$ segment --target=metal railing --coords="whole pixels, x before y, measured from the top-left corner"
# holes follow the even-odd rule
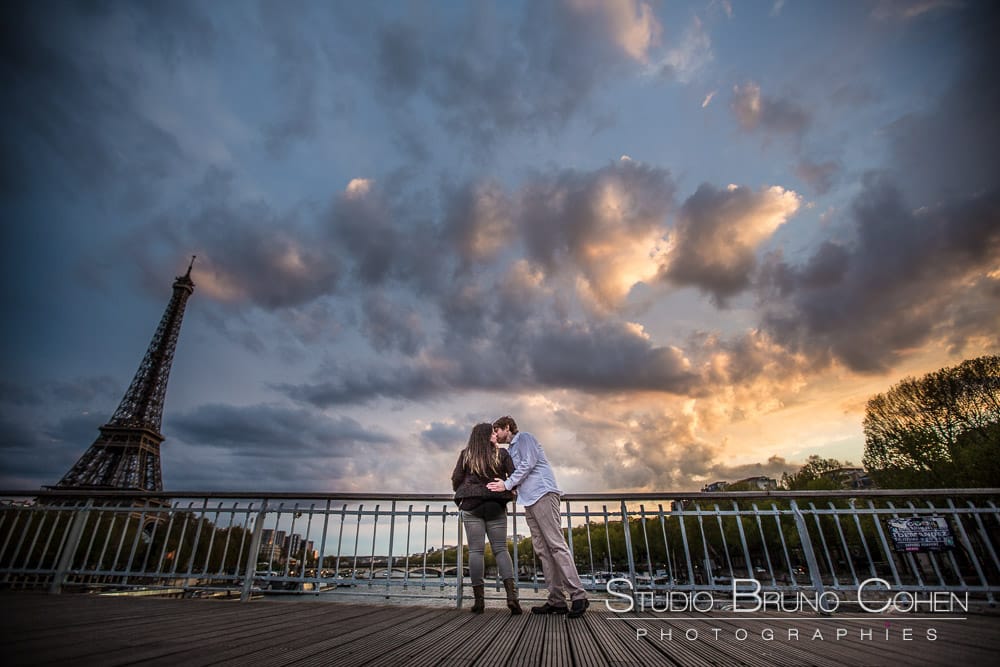
[[[169,593],[192,596],[227,595],[247,600],[259,594],[358,595],[452,599],[461,607],[467,570],[460,513],[448,495],[197,492],[160,493],[49,491],[0,491],[0,587],[47,588],[52,594],[67,590]],[[754,579],[763,591],[844,594],[875,578],[896,591],[961,592],[993,602],[1000,589],[1000,489],[949,489],[941,490],[616,494],[568,494],[562,498],[566,537],[584,584],[591,591],[619,585],[663,595],[676,591],[729,591],[737,579]],[[515,506],[508,519],[511,552],[521,589],[544,589],[544,577],[528,539],[523,508]],[[937,544],[901,543],[891,530],[903,519],[939,528]]]

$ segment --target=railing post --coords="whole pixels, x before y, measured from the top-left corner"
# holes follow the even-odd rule
[[[802,547],[803,552],[808,566],[813,587],[819,597],[824,593],[823,585],[818,565],[809,534],[807,525],[801,512],[794,498],[790,500],[790,507],[792,511]]]
[[[204,498],[199,519],[195,527],[195,537],[188,562],[186,576],[189,580],[193,574],[193,568],[196,558],[202,531],[204,524],[209,498]]]
[[[515,583],[520,582],[520,568],[518,558],[517,519],[517,504],[516,497],[511,502],[511,506],[513,529],[512,538],[513,550],[513,556],[512,561]]]
[[[456,608],[461,609],[463,604],[464,584],[464,569],[463,546],[463,527],[462,514],[463,510],[458,510],[457,543],[456,557],[457,569],[456,573],[457,581],[457,599]]]
[[[397,500],[393,500],[391,506],[388,550],[387,561],[386,590],[387,598],[389,597],[393,565],[394,560],[393,556],[395,520]]]
[[[630,578],[633,588],[636,586],[636,576],[633,550],[632,545],[629,520],[626,503],[623,499],[621,502],[621,512],[623,521],[623,525],[627,559]]]
[[[570,502],[566,500],[566,519],[567,543],[571,559],[575,563],[575,553],[574,549],[571,516],[572,512]]]
[[[60,555],[48,593],[53,594],[60,594],[67,574],[72,564],[72,559],[79,545],[83,530],[89,518],[89,514],[93,504],[93,498],[87,500],[83,508],[76,513],[63,549]]]
[[[251,541],[240,599],[242,603],[249,600],[251,594],[257,562],[268,503],[266,499],[264,499],[255,521],[254,532]]]
[[[973,564],[980,581],[984,587],[988,590],[989,584],[981,565],[978,557],[968,536],[959,514],[951,498],[947,498],[948,507],[952,510],[952,517],[959,530],[960,539],[969,559]],[[988,600],[991,606],[995,604],[995,601],[992,592],[987,592]]]
[[[695,584],[695,572],[693,567],[693,563],[684,520],[684,506],[685,500],[682,499],[677,501],[674,507],[676,507],[676,513],[679,523],[687,570],[687,584],[693,591]]]

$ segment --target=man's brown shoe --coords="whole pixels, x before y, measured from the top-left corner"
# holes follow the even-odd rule
[[[574,618],[582,616],[587,608],[589,607],[589,600],[585,599],[572,600],[570,609],[567,614],[567,618]]]

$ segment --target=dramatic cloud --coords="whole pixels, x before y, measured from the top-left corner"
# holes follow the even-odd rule
[[[290,456],[344,455],[353,448],[392,443],[392,439],[386,435],[366,429],[354,420],[346,417],[332,419],[313,412],[265,405],[241,407],[221,404],[206,404],[190,412],[172,417],[171,424],[180,438],[199,447],[225,449],[236,455],[270,458],[282,458]]]
[[[645,390],[685,393],[694,390],[697,379],[680,349],[655,347],[638,327],[629,324],[589,326],[566,324],[558,329],[547,329],[533,341],[530,350],[532,371],[537,382],[545,386],[572,387],[586,391]]]
[[[315,138],[319,134],[320,126],[318,99],[318,78],[314,73],[320,70],[322,51],[308,25],[303,25],[296,14],[279,3],[263,2],[257,6],[257,19],[272,53],[274,90],[289,102],[279,107],[277,117],[267,122],[263,138],[266,149],[272,158],[280,159],[285,157],[296,142]]]
[[[675,79],[682,83],[690,83],[713,59],[711,40],[701,20],[695,17],[690,26],[686,29],[677,45],[667,50],[666,54],[659,65],[661,76],[670,79]],[[714,93],[711,93],[706,99],[702,106],[707,106],[708,101]]]
[[[87,376],[74,379],[40,383],[31,387],[8,381],[0,383],[0,474],[7,480],[7,488],[31,488],[40,484],[56,484],[98,436],[98,426],[107,421],[125,389],[125,380],[119,383],[106,376]]]
[[[371,285],[383,283],[394,268],[393,261],[399,251],[400,236],[397,228],[393,224],[391,213],[379,194],[372,191],[371,183],[366,180],[353,179],[348,185],[344,193],[338,197],[332,208],[330,226],[333,236],[352,258],[356,271],[356,277],[363,283]]]
[[[335,290],[341,273],[341,264],[329,239],[295,214],[277,213],[264,201],[240,201],[229,192],[224,176],[210,173],[206,180],[214,194],[201,210],[192,211],[187,219],[175,224],[172,220],[159,220],[153,225],[136,233],[129,242],[136,248],[143,248],[143,239],[160,236],[176,247],[178,255],[188,249],[198,256],[198,287],[204,293],[222,302],[250,302],[267,309],[299,305]],[[154,271],[162,262],[147,261],[147,271]]]
[[[97,77],[102,62],[84,53],[78,30],[93,37],[106,24],[70,13],[54,21],[16,5],[7,5],[3,13],[4,43],[2,67],[6,98],[20,103],[4,105],[1,133],[4,149],[3,190],[16,191],[55,180],[64,188],[75,189],[78,183],[90,187],[103,187],[130,168],[142,169],[142,163],[122,164],[122,156],[137,157],[143,145],[147,150],[146,169],[154,173],[167,171],[165,163],[181,159],[178,145],[146,119],[134,113],[137,103],[136,92],[125,84],[132,74],[127,64],[119,62],[117,75]],[[112,144],[107,135],[111,127],[118,130]],[[38,159],[46,155],[48,165]]]
[[[928,112],[906,115],[890,127],[891,171],[866,176],[851,211],[854,239],[824,241],[805,264],[794,268],[777,256],[769,262],[767,284],[773,291],[763,298],[765,327],[778,340],[820,362],[837,361],[859,372],[887,371],[914,351],[935,341],[959,352],[972,342],[991,339],[1000,327],[997,268],[1000,264],[1000,202],[994,156],[1000,153],[1000,133],[993,118],[1000,109],[1000,97],[995,86],[982,85],[991,78],[998,51],[994,34],[1000,22],[994,8],[980,7],[963,15],[960,33],[964,44],[955,80]]]
[[[658,43],[661,27],[648,3],[631,0],[600,2],[590,0],[569,0],[528,4],[519,24],[484,4],[473,5],[431,28],[419,19],[392,22],[379,29],[376,36],[377,75],[389,94],[400,98],[423,97],[440,109],[446,128],[491,144],[499,135],[541,127],[553,130],[589,105],[595,87],[615,70],[648,62],[650,50]]]
[[[172,487],[448,492],[447,474],[473,423],[509,413],[542,439],[566,491],[695,490],[706,482],[793,470],[811,453],[859,460],[865,398],[899,379],[996,350],[1000,293],[998,178],[997,12],[992,3],[846,3],[834,13],[811,5],[704,3],[574,0],[509,3],[267,3],[111,2],[6,4],[1,11],[0,75],[5,85],[0,170],[5,326],[0,390],[1,474],[7,485],[54,483],[86,449],[119,400],[168,296],[170,281],[198,256],[164,419],[164,477]],[[761,158],[772,141],[788,154]]]
[[[522,328],[506,327],[494,338],[471,340],[451,337],[449,346],[434,350],[426,350],[416,359],[385,364],[331,364],[319,373],[325,380],[299,385],[279,385],[274,388],[297,401],[323,408],[339,405],[363,404],[378,399],[419,399],[462,390],[485,390],[500,391],[516,387],[522,390],[569,389],[595,393],[642,391],[682,394],[701,392],[699,375],[678,347],[657,346],[638,324],[608,322],[589,324],[541,319],[536,316]]]
[[[881,20],[910,20],[931,12],[962,7],[964,3],[960,0],[878,0],[873,8],[871,13],[874,18]]]
[[[755,192],[746,187],[731,185],[723,191],[704,183],[682,206],[673,236],[669,258],[663,272],[664,277],[675,284],[695,286],[710,294],[717,303],[724,304],[726,299],[748,288],[756,263],[756,253],[759,245],[768,238],[798,210],[800,199],[797,193],[775,186]]]
[[[833,186],[841,170],[840,164],[835,161],[826,161],[818,164],[807,159],[802,159],[797,164],[795,170],[796,175],[812,187],[816,193],[821,195],[829,192]]]
[[[471,432],[471,427],[466,423],[457,424],[455,423],[433,422],[420,432],[419,436],[422,442],[433,448],[448,452],[455,452],[467,443]]]
[[[388,488],[378,481],[388,453],[399,444],[395,438],[376,429],[369,429],[349,417],[330,417],[311,411],[267,405],[239,406],[220,404],[205,404],[192,411],[175,416],[170,423],[177,440],[163,444],[170,460],[164,464],[164,476],[172,489],[245,489],[250,478],[257,489],[295,488],[306,479],[312,480],[310,486],[336,491],[354,491],[359,488]]]
[[[592,22],[591,28],[600,31],[605,31],[615,45],[634,60],[643,61],[647,58],[647,52],[658,40],[662,29],[649,4],[636,0],[567,0],[566,5],[585,21]]]
[[[734,86],[732,99],[730,107],[741,127],[747,131],[760,130],[768,135],[778,135],[785,134],[797,137],[803,133],[810,123],[810,114],[794,101],[782,98],[763,95],[760,86],[753,81],[745,84]]]
[[[461,365],[445,360],[427,360],[404,364],[380,364],[364,365],[331,364],[324,368],[321,375],[331,379],[299,385],[277,384],[274,389],[287,395],[294,400],[320,408],[325,408],[337,405],[363,404],[379,398],[400,398],[413,399],[438,395],[458,387],[462,379],[466,384],[470,379],[461,374]]]
[[[409,356],[415,355],[421,345],[423,338],[419,315],[408,307],[393,303],[380,293],[375,293],[367,298],[363,304],[364,320],[362,324],[362,331],[373,348],[379,352],[397,349],[402,353]]]
[[[495,183],[483,183],[474,186],[470,185],[455,193],[450,198],[448,214],[444,224],[445,232],[457,249],[462,260],[469,263],[492,260],[501,249],[510,242],[510,236],[513,231],[513,223],[511,216],[513,204],[507,194]]]
[[[888,128],[893,167],[899,184],[913,204],[933,206],[945,200],[979,194],[997,187],[998,178],[997,157],[1000,153],[1000,127],[996,121],[1000,106],[1000,90],[995,84],[995,65],[1000,55],[1000,46],[995,38],[1000,26],[1000,11],[990,3],[984,3],[963,15],[958,36],[964,45],[957,75],[952,83],[928,110],[904,115]]]
[[[567,268],[579,272],[578,290],[584,299],[599,307],[610,308],[618,306],[634,285],[655,278],[664,246],[665,220],[672,203],[674,188],[669,172],[639,164],[626,157],[618,162],[592,173],[565,171],[552,178],[541,178],[527,186],[521,196],[521,215],[518,222],[529,256],[549,274]]]
[[[599,400],[590,400],[557,405],[532,405],[518,406],[525,419],[519,421],[519,426],[541,438],[551,460],[555,460],[560,479],[569,479],[585,488],[597,484],[612,490],[695,490],[704,484],[720,479],[731,481],[756,475],[780,478],[782,473],[796,470],[802,465],[775,455],[768,456],[766,463],[732,463],[725,461],[725,448],[703,425],[699,412],[689,400],[679,404],[658,402],[658,407],[653,408]],[[532,424],[554,422],[562,432],[571,432],[574,438],[570,442],[555,437],[555,432],[533,430]]]
[[[2,457],[0,473],[5,481],[4,488],[17,489],[37,488],[40,484],[53,485],[57,483],[89,445],[97,434],[93,419],[83,424],[79,418],[66,418],[55,426],[52,433],[39,429],[37,424],[26,424],[23,417],[0,411],[0,426],[4,435],[0,440],[0,453]]]
[[[892,182],[871,174],[853,206],[856,239],[850,244],[825,242],[804,266],[792,267],[773,257],[765,272],[774,291],[766,300],[765,326],[779,341],[820,361],[836,360],[857,371],[872,372],[889,369],[907,353],[934,338],[974,338],[1000,325],[996,268],[1000,263],[1000,192],[995,190],[966,201],[944,203],[936,207],[910,210]]]

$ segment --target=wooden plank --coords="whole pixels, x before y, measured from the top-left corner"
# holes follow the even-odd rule
[[[667,661],[671,664],[687,667],[711,667],[722,662],[723,655],[716,656],[714,661],[705,658],[702,652],[687,646],[689,642],[683,639],[677,640],[673,639],[667,640],[661,638],[661,631],[668,630],[677,635],[678,631],[676,624],[645,619],[631,620],[634,614],[629,614],[629,620],[621,619],[608,620],[609,626],[622,641],[629,643],[632,651],[643,660],[654,663]],[[639,637],[637,631],[640,627],[646,631],[646,636]]]
[[[323,627],[316,627],[317,634],[322,634],[326,638],[298,648],[283,655],[281,661],[272,664],[316,665],[326,667],[335,659],[351,652],[351,645],[362,646],[367,642],[382,643],[384,634],[428,617],[434,611],[423,607],[396,608],[380,607],[373,615],[345,621],[337,617],[329,617]]]
[[[128,658],[134,657],[147,663],[178,664],[182,658],[197,662],[199,650],[202,655],[216,655],[220,652],[236,647],[249,652],[264,644],[293,641],[302,633],[288,628],[292,610],[287,610],[288,616],[281,615],[276,604],[271,611],[277,616],[255,618],[251,624],[240,618],[229,620],[222,624],[212,624],[208,618],[198,619],[186,618],[176,631],[168,635],[174,641],[162,641],[140,650],[130,651]],[[322,615],[322,609],[303,608],[297,617],[309,618]],[[129,660],[109,660],[107,665],[128,664]],[[192,651],[192,647],[197,647],[197,651]]]
[[[650,664],[648,660],[659,656],[650,648],[645,660],[634,652],[629,644],[636,644],[634,638],[628,642],[619,634],[611,630],[612,622],[604,618],[589,613],[584,615],[583,619],[598,645],[601,649],[607,664],[613,667],[630,667]]]
[[[523,627],[512,622],[509,614],[503,613],[485,613],[474,620],[465,627],[466,633],[462,638],[462,642],[447,652],[444,657],[436,654],[423,656],[414,663],[418,665],[435,665],[439,667],[466,667],[477,663],[477,659],[488,650],[494,650],[506,633],[513,633],[520,634]]]
[[[381,632],[378,641],[354,642],[339,649],[326,663],[332,667],[340,665],[381,664],[381,657],[435,630],[446,622],[447,616],[441,613],[441,609],[426,609],[427,613],[405,624],[392,624],[386,632]]]
[[[367,619],[378,610],[370,607],[351,607],[333,610],[313,606],[293,616],[282,616],[275,620],[274,609],[266,609],[267,614],[248,623],[246,619],[237,617],[235,626],[231,621],[224,628],[214,627],[208,636],[192,637],[169,650],[165,647],[152,647],[144,651],[133,651],[128,657],[147,665],[208,664],[234,652],[249,650],[261,636],[270,637],[270,642],[278,639],[283,643],[289,640],[288,626],[295,628],[307,628],[320,626],[331,621],[331,611],[342,629],[352,622],[363,627],[367,624]],[[128,664],[111,661],[108,665]]]
[[[128,605],[133,612],[125,617],[119,613],[123,606],[109,600],[109,604],[93,607],[91,603],[75,604],[76,613],[68,618],[60,618],[50,613],[44,620],[38,617],[38,606],[29,613],[36,618],[36,629],[18,632],[17,637],[5,645],[4,656],[13,660],[19,660],[22,654],[30,654],[35,660],[56,659],[61,655],[80,656],[92,655],[102,650],[102,641],[120,636],[143,636],[149,634],[155,625],[176,617],[175,611],[166,606],[156,608],[160,615],[155,615],[142,605]]]
[[[166,623],[164,616],[145,620],[137,626],[107,623],[101,628],[83,633],[69,628],[63,642],[47,642],[33,650],[34,658],[42,662],[56,662],[78,658],[99,660],[104,666],[133,661],[132,656],[138,654],[151,660],[161,656],[190,650],[192,643],[200,645],[218,636],[226,636],[226,632],[253,619],[260,626],[247,630],[256,642],[264,638],[280,638],[282,631],[263,610],[255,611],[250,618],[246,613],[216,618],[215,614],[224,611],[218,607],[206,607],[193,601],[175,609],[174,617]]]
[[[963,620],[917,621],[895,616],[878,616],[869,621],[842,621],[836,625],[849,631],[847,640],[834,641],[829,653],[845,660],[866,661],[890,661],[908,664],[954,664],[962,662],[972,665],[993,663],[1000,652],[1000,638],[997,633],[998,617],[970,615]],[[938,638],[932,641],[926,638],[927,628],[934,628]],[[871,631],[871,639],[858,639],[862,630]],[[911,640],[903,639],[903,628],[910,628]]]
[[[545,616],[534,615],[532,622],[542,621],[544,623],[542,637],[542,651],[540,665],[544,667],[557,667],[573,664],[569,645],[568,628],[570,623],[580,623],[579,619],[569,619],[564,615],[543,615]]]
[[[217,660],[212,664],[229,665],[246,665],[249,660],[258,664],[281,665],[324,653],[332,657],[323,663],[330,665],[339,664],[343,658],[374,651],[378,647],[397,642],[408,635],[409,629],[433,618],[433,610],[422,607],[400,608],[383,607],[352,625],[350,631],[337,635],[335,627],[329,626],[334,635],[315,642],[316,628],[308,628],[305,633],[292,640],[285,639],[281,642],[254,646],[249,652],[246,645],[230,652],[221,660]],[[348,664],[362,664],[359,662],[348,662]]]
[[[842,661],[801,642],[788,642],[782,636],[782,628],[775,628],[765,623],[721,620],[714,624],[721,629],[728,641],[735,641],[741,643],[740,650],[757,654],[775,666],[800,667],[804,666],[817,667],[838,667],[844,664]],[[774,639],[768,640],[764,638],[764,629],[772,629]],[[746,631],[746,639],[737,639],[737,633],[742,630]]]
[[[176,607],[171,604],[140,605],[139,602],[185,604],[184,601],[163,599],[127,600],[86,596],[73,597],[71,604],[59,603],[60,596],[29,596],[30,604],[24,611],[5,614],[3,629],[10,632],[12,650],[16,650],[18,643],[40,640],[58,641],[64,638],[67,631],[85,633],[89,631],[98,631],[110,624],[123,628],[139,627],[158,618],[171,618],[176,616]],[[50,599],[55,605],[46,603]]]
[[[567,619],[566,627],[567,633],[567,642],[572,660],[572,664],[576,667],[594,667],[608,665],[608,661],[603,652],[587,621],[587,617],[591,615],[590,611],[582,617],[577,619]]]
[[[388,653],[381,655],[378,660],[380,667],[385,666],[428,664],[434,664],[440,656],[446,655],[455,647],[481,627],[481,623],[471,623],[474,619],[482,617],[471,613],[455,610],[441,610],[447,619],[445,623],[411,642],[405,644]]]
[[[525,640],[525,633],[531,619],[531,613],[526,613],[519,616],[506,616],[504,622],[497,629],[497,633],[492,637],[492,641],[484,646],[482,651],[478,656],[474,664],[480,667],[503,667],[511,663],[511,658],[516,650]]]
[[[519,639],[514,646],[506,662],[511,667],[537,667],[541,661],[545,628],[543,615],[534,615],[529,612],[525,617],[523,630]]]

